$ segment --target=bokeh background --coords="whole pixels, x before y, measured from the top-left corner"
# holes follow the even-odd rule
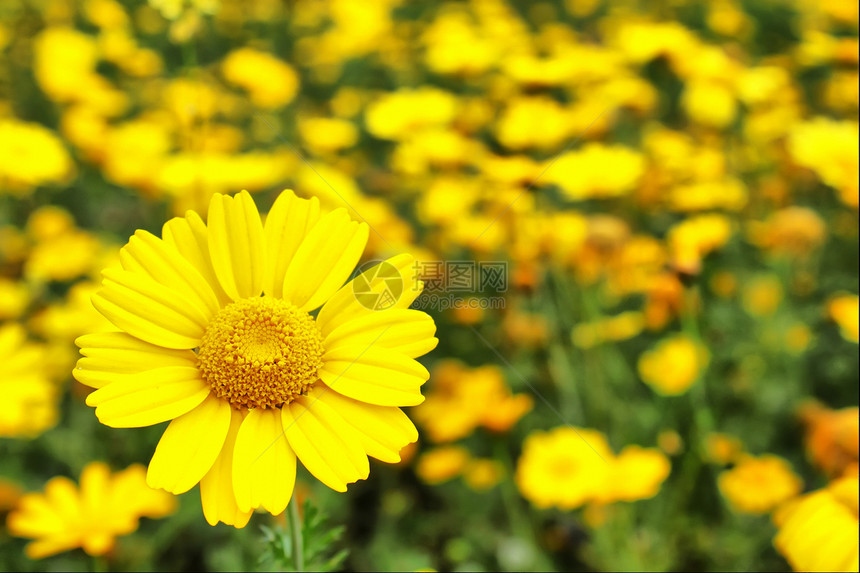
[[[301,470],[295,495],[326,518],[309,531],[319,556],[315,566],[364,570],[858,570],[858,7],[842,0],[562,0],[366,0],[3,0],[0,11],[0,524],[0,570],[243,570],[283,568],[283,516],[256,515],[244,530],[205,524],[196,489],[177,498],[145,490],[141,476],[163,428],[115,430],[100,426],[72,372],[77,356],[74,338],[109,326],[88,300],[135,228],[159,233],[164,221],[191,208],[204,214],[211,194],[250,190],[264,213],[282,188],[320,198],[325,208],[345,207],[372,226],[367,261],[410,251],[437,297],[419,300],[438,323],[439,347],[422,360],[431,370],[424,404],[407,410],[421,434],[396,465],[373,463],[370,478],[336,494]],[[41,556],[15,525],[22,497],[47,493],[41,528],[72,533],[69,551]],[[502,265],[504,282],[465,285],[449,262]]]

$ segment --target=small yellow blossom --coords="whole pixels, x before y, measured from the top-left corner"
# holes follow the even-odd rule
[[[94,461],[85,467],[80,478],[80,489],[66,477],[55,477],[46,484],[44,493],[31,493],[23,496],[17,510],[8,517],[8,526],[12,535],[35,539],[26,548],[27,555],[35,560],[79,547],[92,556],[103,555],[112,549],[117,536],[126,535],[136,530],[140,517],[160,518],[172,513],[176,506],[175,497],[165,492],[152,489],[146,485],[146,469],[140,465],[134,465],[113,475],[106,464]]]
[[[727,465],[731,463],[743,453],[744,449],[742,442],[737,437],[723,433],[712,432],[707,435],[705,441],[704,446],[706,459],[713,463],[721,465]]]
[[[511,394],[500,368],[491,365],[470,369],[455,361],[444,361],[435,368],[433,387],[422,404],[414,409],[414,416],[424,427],[433,442],[449,442],[469,435],[479,426],[498,432],[506,432],[521,418],[532,409],[533,401],[528,394]]]
[[[700,272],[703,258],[709,253],[725,245],[732,235],[732,223],[727,217],[717,214],[706,214],[692,217],[672,227],[669,232],[667,238],[669,248],[675,267],[679,270],[693,274]]]
[[[860,327],[858,324],[858,311],[860,298],[856,295],[838,295],[830,299],[828,306],[829,315],[840,327],[842,336],[847,340],[857,343],[860,341]]]
[[[753,243],[769,252],[780,255],[791,255],[799,257],[807,255],[823,244],[827,234],[827,230],[824,220],[814,211],[804,207],[789,207],[773,213],[763,222],[752,222],[749,227],[749,238]]]
[[[222,69],[224,76],[227,81],[248,91],[252,102],[258,107],[266,109],[275,109],[285,106],[293,100],[299,88],[299,77],[293,68],[273,55],[250,48],[240,48],[231,52],[222,63]]]
[[[57,420],[57,388],[49,378],[47,370],[49,356],[44,346],[27,341],[24,329],[17,323],[0,324],[0,392],[4,397],[3,405],[0,409],[0,437],[34,437],[54,426]]]
[[[806,427],[806,447],[809,457],[815,465],[830,477],[838,477],[857,470],[860,453],[860,445],[857,438],[860,433],[860,409],[853,407],[831,410],[815,402],[810,402],[801,407],[800,416]]]
[[[800,493],[803,485],[801,480],[792,470],[788,462],[781,458],[773,455],[764,455],[759,457],[741,456],[734,468],[721,473],[718,479],[719,489],[729,502],[734,510],[741,513],[759,514],[769,512],[780,504]]]
[[[12,119],[0,119],[0,193],[26,194],[38,186],[65,182],[71,174],[73,169],[71,158],[60,140],[54,132],[38,124],[23,122]]]
[[[522,495],[538,508],[557,507],[564,510],[575,509],[584,504],[606,504],[621,501],[633,501],[653,497],[669,474],[670,463],[664,454],[654,449],[644,449],[637,446],[627,446],[618,456],[614,455],[603,434],[594,430],[563,426],[547,432],[534,432],[526,438],[516,472],[516,483]]]
[[[709,354],[708,350],[685,335],[673,335],[662,340],[651,350],[644,353],[640,358],[638,364],[639,373],[643,380],[657,392],[664,395],[677,395],[685,393],[699,377],[702,371],[707,365],[709,361]]]
[[[663,453],[655,449],[646,449],[632,445],[624,448],[613,461],[609,488],[597,497],[598,501],[634,501],[654,497],[669,474],[671,469],[671,464]]]
[[[857,155],[860,150],[860,136],[858,136],[858,122],[840,121],[819,117],[809,121],[796,124],[791,130],[788,142],[789,151],[797,163],[814,171],[824,183],[836,189],[842,202],[856,209],[858,205],[858,179],[860,171],[860,160]]]
[[[428,484],[435,485],[449,480],[461,474],[467,466],[470,458],[468,451],[460,446],[449,445],[436,448],[421,455],[417,462],[416,471],[420,478]]]
[[[423,87],[414,90],[403,88],[395,92],[382,95],[368,105],[365,114],[365,121],[370,134],[381,139],[399,140],[424,127],[446,125],[454,119],[457,109],[457,99],[451,94],[433,87]]]
[[[778,277],[774,275],[768,274],[756,276],[745,283],[741,293],[742,303],[744,308],[751,316],[760,317],[765,317],[774,314],[778,308],[783,298],[783,289],[782,284]]]
[[[632,191],[644,173],[644,157],[636,151],[620,145],[609,146],[593,143],[585,146],[580,150],[565,153],[556,160],[543,178],[550,182],[557,184],[567,198],[574,201],[621,196]]]
[[[574,509],[598,497],[607,485],[613,463],[613,455],[604,435],[594,430],[573,428],[564,426],[548,432],[535,432],[529,435],[524,442],[522,455],[517,465],[516,482],[521,494],[538,508],[548,508],[554,506],[567,510]]]
[[[500,482],[504,475],[504,469],[501,463],[496,460],[490,459],[472,459],[466,466],[463,472],[463,479],[470,488],[476,491],[484,491],[492,488]]]
[[[795,571],[858,571],[858,478],[854,476],[835,480],[825,488],[810,493],[790,502],[774,514],[774,521],[779,530],[774,540],[775,547],[786,559]]]

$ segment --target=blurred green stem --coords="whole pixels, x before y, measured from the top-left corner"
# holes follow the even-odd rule
[[[543,571],[553,570],[552,562],[546,557],[537,539],[537,525],[533,520],[531,514],[525,514],[520,505],[514,480],[515,472],[515,466],[506,441],[500,436],[495,438],[494,450],[495,458],[502,463],[505,469],[505,477],[499,484],[504,508],[507,516],[512,534],[524,541],[531,541],[536,549],[532,569]]]
[[[299,512],[299,504],[294,494],[289,504],[288,511],[288,516],[293,552],[293,558],[295,570],[300,572],[304,570],[303,540],[302,535],[302,521]]]
[[[93,571],[96,573],[103,573],[109,571],[107,559],[104,555],[92,555],[92,561]]]

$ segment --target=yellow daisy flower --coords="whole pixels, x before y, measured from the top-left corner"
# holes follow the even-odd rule
[[[35,560],[79,547],[91,555],[103,555],[113,548],[116,537],[134,532],[138,528],[139,517],[159,518],[170,514],[176,509],[176,499],[166,493],[149,488],[146,484],[144,467],[136,464],[113,475],[106,464],[94,461],[86,466],[81,475],[79,488],[68,478],[60,476],[52,478],[46,485],[44,493],[31,493],[23,495],[17,509],[9,515],[8,526],[11,533],[16,536],[34,539],[26,548],[27,555]]]
[[[294,487],[297,457],[316,478],[337,491],[369,474],[368,456],[387,462],[398,462],[400,448],[417,440],[417,430],[400,408],[422,403],[421,387],[430,375],[415,359],[436,347],[435,324],[427,314],[408,308],[424,286],[410,279],[413,257],[401,254],[383,262],[343,285],[359,260],[368,238],[368,225],[351,221],[344,208],[322,215],[318,200],[298,199],[291,190],[280,195],[263,223],[251,197],[245,190],[234,197],[215,194],[210,203],[207,224],[193,211],[166,222],[160,238],[139,229],[120,253],[121,268],[106,268],[101,290],[93,296],[93,303],[120,331],[86,335],[77,340],[83,355],[73,373],[78,381],[97,389],[86,398],[101,422],[112,427],[143,427],[170,420],[148,467],[147,484],[179,495],[199,483],[206,521],[243,527],[256,507],[278,515],[286,508]]]

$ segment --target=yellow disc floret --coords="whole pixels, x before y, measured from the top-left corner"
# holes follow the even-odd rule
[[[323,354],[322,337],[313,317],[283,300],[266,297],[257,297],[237,301],[223,308],[208,325],[198,351],[199,368],[215,395],[228,401],[236,408],[275,408],[291,402],[310,388],[317,381]]]

